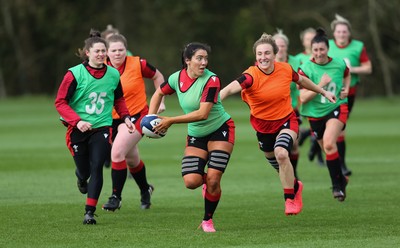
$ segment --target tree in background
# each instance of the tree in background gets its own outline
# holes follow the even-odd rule
[[[195,40],[209,44],[213,49],[210,55],[213,59],[209,66],[220,76],[223,84],[228,84],[228,80],[242,73],[241,69],[252,64],[251,42],[263,32],[272,33],[278,28],[283,29],[291,41],[290,48],[293,52],[301,52],[301,46],[299,36],[300,31],[307,27],[323,27],[328,31],[330,22],[337,12],[351,21],[355,38],[365,41],[374,69],[373,74],[363,79],[360,88],[360,96],[400,94],[400,71],[395,69],[400,65],[400,60],[390,59],[399,57],[400,2],[396,0],[378,1],[374,0],[330,1],[250,0],[212,1],[201,0],[193,1],[184,1],[170,0],[156,1],[138,0],[134,1],[116,0],[107,5],[95,0],[78,1],[36,0],[0,0],[0,97],[30,94],[46,94],[53,95],[67,69],[80,61],[74,54],[91,27],[102,30],[109,24],[116,26],[128,39],[134,54],[145,57],[157,64],[162,71],[171,72],[180,64],[180,54],[183,44]]]

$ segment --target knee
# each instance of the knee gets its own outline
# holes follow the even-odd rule
[[[183,177],[184,183],[186,188],[191,189],[193,190],[197,188],[201,185],[203,184],[203,180],[201,175],[196,176],[192,174],[191,176],[190,174]]]
[[[185,180],[185,186],[188,190],[189,189],[193,190],[197,188],[199,186],[196,185],[192,182],[186,182]]]
[[[275,143],[274,150],[275,156],[279,163],[286,160],[289,159],[289,150],[290,152],[293,146],[293,139],[290,134],[286,133],[281,133],[277,138]]]
[[[123,154],[123,152],[119,149],[114,149],[114,146],[111,152],[111,160],[114,161],[120,161],[125,160],[125,154]]]
[[[274,150],[275,152],[275,156],[278,162],[279,162],[289,159],[289,155],[288,151],[284,148],[280,147],[276,147]]]
[[[185,186],[188,190],[189,189],[193,190],[199,187],[200,186],[199,184],[192,181],[184,180]]]
[[[132,168],[136,168],[140,166],[141,164],[141,160],[136,158],[130,158],[126,157],[126,162],[128,167]]]
[[[337,147],[335,143],[332,143],[324,142],[324,150],[326,154],[330,154],[334,153],[337,149]]]
[[[207,179],[207,191],[211,193],[212,194],[214,194],[220,192],[220,184],[219,180],[214,179],[210,178],[212,179]]]

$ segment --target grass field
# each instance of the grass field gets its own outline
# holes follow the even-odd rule
[[[303,198],[304,204],[303,212],[297,216],[285,217],[282,190],[277,175],[258,149],[255,135],[249,125],[247,107],[238,99],[229,99],[223,104],[235,120],[237,128],[235,149],[222,182],[223,195],[213,220],[218,233],[208,234],[196,229],[201,221],[203,213],[203,202],[200,188],[193,191],[185,189],[180,173],[180,165],[186,132],[185,125],[173,125],[165,138],[157,140],[144,139],[140,144],[142,159],[146,162],[149,181],[155,186],[151,209],[145,212],[139,208],[139,192],[133,180],[127,180],[123,194],[123,207],[115,213],[102,211],[101,206],[107,199],[111,191],[110,169],[104,169],[104,184],[97,212],[97,226],[82,225],[85,197],[78,192],[72,159],[64,143],[65,129],[60,123],[51,98],[43,97],[26,97],[0,101],[0,247],[319,247],[400,247],[399,188],[400,162],[400,99],[382,99],[358,100],[347,129],[347,163],[353,171],[348,188],[348,198],[342,203],[335,201],[331,195],[328,170],[305,158],[309,142],[303,146],[299,166],[299,175],[304,184]],[[179,113],[175,99],[167,99],[167,116]]]

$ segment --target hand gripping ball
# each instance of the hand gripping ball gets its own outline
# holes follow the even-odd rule
[[[156,138],[156,139],[164,137],[167,134],[165,133],[155,133],[154,131],[154,127],[158,125],[159,122],[161,122],[161,119],[155,114],[150,114],[143,117],[140,123],[141,128],[144,135],[150,138]]]

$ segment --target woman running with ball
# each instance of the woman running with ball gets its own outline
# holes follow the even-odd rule
[[[221,87],[219,78],[207,68],[210,49],[207,45],[200,43],[190,43],[184,47],[182,58],[183,69],[180,70],[171,75],[166,82],[161,85],[152,96],[149,109],[149,114],[156,114],[164,95],[177,94],[180,105],[185,114],[173,117],[159,116],[162,120],[160,124],[154,128],[158,132],[165,132],[171,125],[179,123],[188,123],[188,133],[186,146],[184,156],[182,160],[182,175],[186,187],[190,189],[195,189],[203,185],[203,193],[205,208],[203,220],[201,226],[204,232],[215,232],[213,221],[213,215],[219,202],[221,195],[221,178],[227,166],[234,146],[235,130],[234,122],[221,104],[219,93]],[[205,174],[206,165],[208,168]]]

